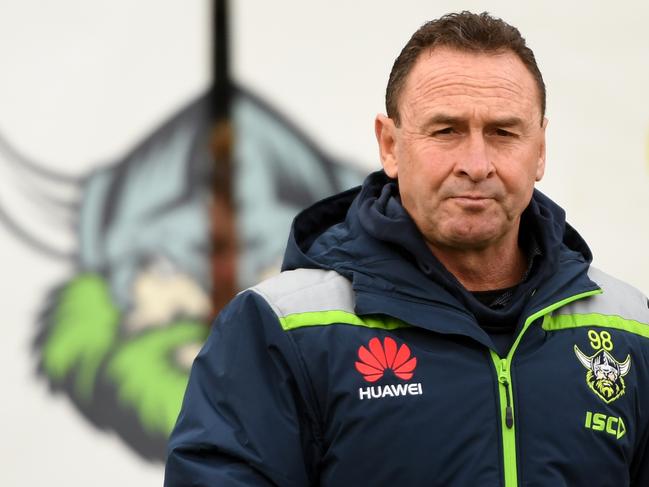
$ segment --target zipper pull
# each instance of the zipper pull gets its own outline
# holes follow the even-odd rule
[[[507,401],[505,417],[505,423],[507,427],[507,428],[511,429],[513,427],[514,421],[513,414],[513,410],[510,403],[509,391],[507,388]]]
[[[506,398],[505,419],[505,423],[507,428],[511,429],[514,424],[513,409],[511,403],[511,398],[510,393],[509,382],[507,374],[507,360],[502,360],[501,365],[501,372],[499,375],[499,381],[505,388]]]

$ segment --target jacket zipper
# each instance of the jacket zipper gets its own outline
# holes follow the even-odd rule
[[[516,487],[518,483],[516,441],[516,436],[513,405],[510,368],[511,350],[507,358],[500,358],[497,353],[491,350],[491,356],[498,374],[499,390],[499,400],[501,412],[501,427],[503,451],[505,487]]]
[[[511,403],[511,396],[509,386],[511,380],[509,375],[508,368],[508,364],[506,359],[501,362],[501,369],[499,375],[499,382],[504,386],[505,390],[506,405],[505,412],[505,424],[510,430],[513,426],[513,409]]]
[[[523,328],[516,338],[509,352],[505,358],[501,358],[494,350],[489,351],[497,373],[499,386],[499,401],[501,412],[501,427],[503,451],[503,462],[505,487],[518,487],[518,477],[517,458],[514,397],[511,375],[511,366],[514,354],[522,337],[532,323],[541,317],[553,311],[574,301],[602,293],[601,289],[590,291],[575,295],[553,304],[533,314],[526,319]]]

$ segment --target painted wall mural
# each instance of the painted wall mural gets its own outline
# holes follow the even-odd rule
[[[40,358],[39,371],[53,390],[69,395],[78,409],[97,428],[113,430],[135,451],[147,459],[163,460],[166,441],[178,413],[192,360],[206,337],[214,310],[209,299],[213,288],[231,284],[212,281],[209,264],[211,243],[208,203],[211,199],[211,158],[208,148],[210,129],[207,95],[201,96],[164,123],[122,160],[73,179],[49,172],[16,153],[5,140],[0,147],[4,163],[12,165],[14,202],[39,201],[47,227],[20,220],[20,211],[0,205],[0,218],[16,235],[39,252],[72,260],[77,270],[68,280],[55,286],[43,308],[39,330],[33,344]],[[360,183],[361,173],[326,156],[299,130],[266,103],[243,89],[235,90],[233,112],[236,141],[234,154],[235,168],[236,228],[241,242],[237,254],[236,288],[244,289],[278,270],[291,219],[299,210],[328,195]],[[51,227],[74,232],[75,245],[70,248],[57,247],[47,236]],[[228,222],[215,221],[216,232]]]

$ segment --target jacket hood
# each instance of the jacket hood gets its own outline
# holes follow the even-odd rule
[[[320,201],[299,214],[293,222],[282,270],[301,268],[319,268],[336,271],[351,281],[357,297],[357,313],[385,313],[408,321],[401,309],[398,316],[385,310],[390,308],[388,301],[395,297],[426,305],[437,305],[466,314],[467,300],[474,299],[431,253],[414,222],[401,205],[396,181],[387,177],[382,170],[369,175],[361,186]],[[573,291],[592,290],[598,287],[585,275],[593,256],[585,241],[566,221],[564,210],[536,189],[521,219],[521,233],[532,232],[541,252],[543,263],[528,284],[516,292],[536,294],[539,285],[565,294]],[[538,295],[548,301],[555,292],[542,293]],[[553,286],[545,286],[549,279]]]
[[[362,245],[368,243],[362,238],[364,231],[378,240],[403,246],[402,234],[394,234],[395,229],[407,230],[405,235],[420,234],[413,221],[402,207],[398,197],[398,189],[396,181],[387,177],[382,170],[369,175],[362,185],[319,201],[296,216],[293,222],[282,270],[288,270],[301,267],[334,269],[347,268],[353,269],[359,258],[367,256],[369,249]],[[587,244],[574,228],[566,222],[564,210],[536,188],[530,203],[523,216],[524,224],[532,224],[537,235],[542,239],[541,245],[546,253],[555,254],[560,248],[577,253],[589,264],[592,260],[592,253]],[[347,242],[344,246],[348,262],[337,260],[344,256],[337,252],[324,252],[310,248],[317,239],[321,249],[331,238]],[[419,247],[419,243],[406,242],[406,246]]]

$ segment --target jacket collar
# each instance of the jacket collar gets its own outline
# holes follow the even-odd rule
[[[399,201],[397,184],[381,171],[369,175],[363,185],[321,201],[299,214],[294,220],[282,270],[301,267],[334,270],[351,280],[356,297],[355,310],[358,315],[383,314],[405,321],[416,326],[442,333],[467,335],[489,347],[491,342],[487,334],[479,327],[467,301],[473,298],[429,251],[418,229]],[[514,298],[520,305],[517,311],[522,318],[563,299],[598,288],[586,275],[592,255],[586,243],[573,228],[566,223],[564,211],[536,189],[523,218],[525,231],[534,231],[544,259],[539,272],[516,291]]]

